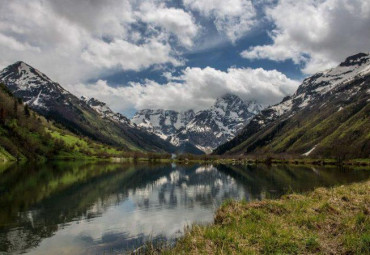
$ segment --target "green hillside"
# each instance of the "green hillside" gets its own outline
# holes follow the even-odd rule
[[[123,152],[109,146],[94,142],[89,139],[75,135],[59,125],[58,126],[29,109],[27,105],[23,104],[20,100],[13,97],[11,93],[4,84],[0,84],[0,162],[18,160],[32,159],[37,160],[49,158],[75,158],[98,157],[115,156],[122,155]]]
[[[365,158],[369,157],[370,147],[370,104],[365,97],[360,100],[349,104],[340,110],[329,103],[324,107],[317,106],[312,109],[298,113],[293,117],[277,121],[271,125],[251,136],[239,145],[233,148],[228,152],[229,154],[246,153],[275,153],[302,154],[307,153],[312,150],[309,156],[319,155],[322,157],[345,157],[352,158],[356,157]]]
[[[355,158],[370,158],[370,150],[370,57],[366,54],[360,54],[349,58],[339,66],[326,72],[319,73],[304,80],[294,95],[285,99],[279,104],[269,107],[254,117],[251,121],[235,138],[216,149],[214,154],[247,154],[264,155],[273,154],[330,158],[341,160]],[[356,64],[353,59],[357,60],[361,64]],[[284,107],[288,107],[287,112],[283,111]]]
[[[95,108],[92,107],[84,100],[75,96],[63,88],[60,84],[53,81],[44,74],[23,62],[19,61],[11,65],[0,71],[0,81],[6,85],[16,98],[20,98],[28,104],[30,108],[47,119],[59,124],[73,133],[79,136],[89,137],[92,140],[122,149],[128,151],[175,152],[177,147],[155,135],[135,127],[125,116],[114,112],[102,102]]]

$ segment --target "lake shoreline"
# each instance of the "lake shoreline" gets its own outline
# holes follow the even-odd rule
[[[218,164],[212,163],[200,164],[196,162],[180,163],[145,161],[139,160],[135,162],[112,162],[108,160],[96,161],[89,160],[49,161],[42,164],[30,162],[23,164],[0,165],[1,182],[0,211],[0,239],[6,241],[0,242],[0,251],[11,253],[47,253],[51,250],[59,254],[68,249],[70,254],[85,254],[94,251],[97,255],[114,251],[120,254],[133,251],[149,242],[171,241],[183,237],[184,228],[193,224],[212,224],[215,213],[227,201],[248,201],[252,203],[263,200],[280,198],[284,195],[293,193],[306,194],[318,187],[332,187],[370,180],[370,171],[361,166],[357,169],[337,166],[274,165],[259,164]],[[26,244],[21,246],[14,246],[14,242]],[[16,235],[20,231],[26,235]]]
[[[313,191],[302,195],[296,194],[285,195],[279,200],[265,200],[257,202],[245,202],[229,201],[224,203],[216,212],[213,224],[205,225],[194,225],[186,230],[185,235],[178,239],[174,247],[160,247],[149,244],[139,250],[145,254],[262,254],[266,253],[293,254],[364,254],[370,252],[370,199],[370,180],[364,182],[330,188],[318,188]]]
[[[266,158],[243,158],[239,157],[231,158],[207,158],[199,159],[177,158],[173,159],[169,158],[162,158],[140,157],[142,158],[111,156],[106,157],[88,156],[81,156],[77,157],[71,156],[62,156],[64,157],[43,158],[36,163],[44,163],[48,161],[54,161],[58,160],[67,161],[103,161],[117,163],[165,163],[188,164],[220,164],[243,165],[257,164],[276,165],[291,165],[332,166],[355,167],[366,167],[370,166],[370,158],[345,160],[339,161],[335,159],[296,158],[289,159],[273,158],[268,157]],[[34,162],[36,161],[23,159],[18,161],[15,158],[3,161],[0,161],[0,164],[17,163]]]

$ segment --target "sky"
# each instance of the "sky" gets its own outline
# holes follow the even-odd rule
[[[183,111],[190,109],[199,110],[210,107],[216,98],[228,93],[236,94],[245,100],[254,100],[266,106],[277,103],[284,97],[293,93],[305,77],[335,66],[349,56],[361,52],[370,52],[370,0],[172,0],[11,0],[0,0],[0,68],[21,60],[40,70],[71,92],[79,96],[94,97],[105,102],[114,110],[131,117],[137,110],[149,108]]]

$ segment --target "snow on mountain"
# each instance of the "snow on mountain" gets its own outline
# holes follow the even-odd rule
[[[170,110],[164,110],[160,109],[156,110],[144,109],[145,110],[138,111],[132,119],[131,121],[140,127],[148,131],[156,134],[165,140],[169,139],[181,128],[185,127],[195,115],[194,111],[190,110],[185,112],[178,112]]]
[[[48,103],[53,100],[59,100],[63,97],[64,103],[65,105],[69,104],[68,97],[64,97],[64,96],[69,94],[69,92],[62,88],[59,84],[54,82],[44,74],[40,72],[36,69],[30,66],[23,62],[19,61],[14,64],[7,67],[0,72],[0,81],[6,84],[13,93],[17,96],[23,98],[24,102],[34,108],[45,111],[48,111]]]
[[[1,73],[1,78],[8,81],[9,83],[13,83],[17,82],[18,90],[28,90],[31,88],[36,88],[42,86],[46,84],[53,83],[48,77],[32,67],[21,61],[20,61],[4,69]],[[16,75],[13,74],[16,68]]]
[[[9,66],[0,72],[0,81],[4,82],[17,97],[23,98],[24,102],[34,109],[46,113],[53,111],[56,106],[61,107],[61,105],[68,108],[68,106],[76,102],[80,104],[80,105],[84,103],[98,113],[102,117],[123,124],[133,126],[129,119],[122,115],[123,114],[113,112],[105,103],[93,98],[90,99],[85,97],[77,98],[58,84],[36,69],[21,61]]]
[[[196,113],[192,110],[180,113],[172,110],[142,110],[136,113],[132,121],[141,127],[160,136],[160,137],[169,141],[174,145],[179,146],[185,143],[189,143],[194,145],[199,149],[206,152],[210,152],[218,146],[234,137],[240,129],[244,127],[250,119],[262,109],[262,106],[253,101],[245,102],[235,95],[228,94],[217,99],[214,105],[209,109],[203,110]]]
[[[335,93],[340,88],[360,77],[362,77],[370,74],[370,54],[360,53],[353,56],[349,57],[337,67],[316,74],[304,80],[297,90],[292,96],[284,98],[284,100],[280,103],[270,107],[260,113],[264,115],[263,120],[259,118],[251,121],[257,121],[258,119],[259,124],[263,126],[270,122],[287,113],[292,114],[299,110],[312,106],[313,103],[320,103],[320,99],[327,93]],[[347,92],[348,96],[354,95],[359,89],[359,87],[355,87],[348,91]]]
[[[96,111],[102,118],[109,119],[116,122],[134,127],[136,126],[126,117],[119,113],[113,112],[106,104],[106,103],[100,101],[94,98],[89,98],[82,96],[81,99],[82,100],[90,107]]]
[[[315,106],[323,107],[328,103],[328,98],[337,98],[329,103],[339,105],[332,105],[340,111],[343,108],[340,102],[347,102],[356,101],[357,95],[363,92],[364,86],[367,86],[365,80],[370,74],[370,54],[360,53],[349,57],[337,67],[316,74],[305,79],[294,94],[283,99],[281,103],[269,107],[263,110],[252,119],[243,129],[236,138],[216,149],[216,153],[221,154],[230,150],[249,138],[268,125],[277,121],[283,121],[291,118],[303,111],[310,112]],[[365,93],[370,94],[370,92]]]
[[[84,97],[79,98],[64,89],[57,83],[53,81],[44,74],[23,62],[20,61],[7,67],[0,72],[0,82],[4,83],[15,96],[20,98],[34,110],[49,119],[53,119],[71,131],[91,138],[107,144],[113,145],[128,149],[141,149],[150,151],[167,152],[174,152],[178,149],[168,142],[164,141],[157,136],[144,130],[139,128],[123,115],[114,112],[104,103],[93,98],[89,99]],[[200,152],[194,148],[189,148],[196,152]]]

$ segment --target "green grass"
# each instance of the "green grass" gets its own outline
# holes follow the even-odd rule
[[[59,139],[63,140],[66,144],[70,146],[78,144],[81,146],[79,147],[83,147],[87,148],[88,147],[87,142],[80,138],[69,134],[62,134],[62,133],[55,130],[49,130],[49,132],[53,138]]]
[[[102,155],[113,157],[121,155],[122,151],[112,147],[95,142],[84,139],[64,130],[60,130],[57,128],[53,127],[46,130],[50,134],[53,139],[57,139],[63,141],[67,146],[72,149],[68,151],[62,151],[54,158],[61,159],[76,158],[81,159],[94,158],[98,158]]]
[[[120,147],[117,143],[115,148],[108,145],[113,143],[104,144],[73,133],[69,131],[59,123],[52,122],[47,120],[43,117],[29,109],[18,99],[12,96],[5,85],[0,83],[0,108],[2,115],[0,122],[0,162],[29,160],[34,161],[44,161],[48,159],[79,159],[116,157],[123,154],[123,149],[129,148],[124,144]],[[87,127],[93,131],[101,129],[108,133],[115,133],[104,126],[105,121],[99,118],[97,126],[91,125]],[[126,139],[114,137],[114,140],[120,139],[124,141]],[[95,123],[92,119],[90,123]],[[113,126],[118,130],[120,128]],[[86,114],[91,117],[88,112]]]
[[[253,203],[228,201],[216,212],[214,224],[206,226],[195,225],[186,231],[184,237],[180,238],[174,247],[166,248],[148,249],[147,253],[154,254],[158,253],[167,254],[370,254],[370,180],[362,183],[328,189],[320,188],[306,195],[290,194],[279,200],[267,200]]]
[[[14,161],[15,159],[12,155],[7,152],[4,148],[0,146],[0,163],[3,163],[1,162],[5,163],[9,161]]]
[[[366,99],[362,99],[350,104],[345,104],[343,110],[338,111],[337,103],[334,97],[335,104],[329,104],[325,107],[316,107],[308,112],[304,111],[299,112],[285,121],[281,120],[270,124],[243,139],[233,147],[231,147],[226,150],[229,155],[234,154],[249,153],[262,154],[273,153],[277,154],[282,153],[293,155],[301,155],[316,146],[315,150],[310,155],[324,158],[333,157],[341,157],[346,159],[360,157],[368,157],[369,153],[370,123],[369,119],[370,107],[370,103],[366,103]]]

